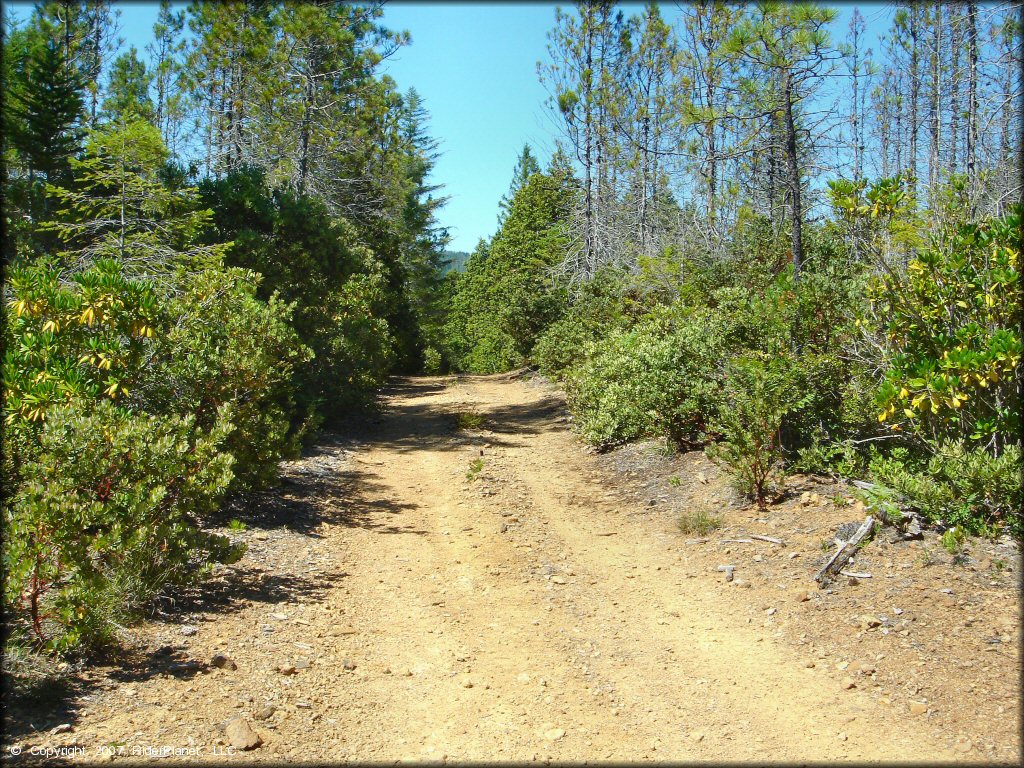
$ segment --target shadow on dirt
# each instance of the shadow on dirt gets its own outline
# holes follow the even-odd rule
[[[440,380],[436,378],[409,378],[395,381],[386,391],[384,417],[370,427],[365,437],[376,445],[403,453],[423,450],[438,451],[459,450],[467,446],[512,447],[516,437],[527,437],[564,428],[567,411],[563,400],[557,396],[549,396],[538,402],[520,405],[476,406],[472,404],[441,406],[421,399],[443,392],[455,379]],[[483,418],[480,429],[459,429],[458,416],[460,412],[471,412]]]
[[[382,480],[389,468],[366,457],[360,446],[369,444],[403,453],[422,450],[455,450],[474,445],[508,446],[515,439],[563,428],[564,403],[553,397],[534,404],[471,409],[483,417],[482,430],[459,430],[458,421],[459,405],[443,407],[423,399],[445,391],[452,379],[414,378],[394,380],[384,393],[384,412],[326,433],[296,461],[283,462],[279,486],[228,500],[211,524],[221,528],[234,518],[244,524],[244,530],[228,534],[247,543],[251,554],[234,566],[216,568],[212,576],[195,587],[179,588],[161,597],[155,605],[157,621],[181,631],[181,626],[204,621],[204,615],[222,615],[240,611],[253,603],[271,605],[321,600],[347,573],[329,565],[307,575],[285,575],[262,563],[264,553],[272,552],[277,536],[293,534],[318,540],[324,527],[357,527],[389,535],[409,534],[423,537],[430,532],[403,523],[404,513],[417,505],[392,500]],[[6,743],[40,739],[41,735],[61,724],[76,726],[83,706],[94,695],[119,686],[163,676],[187,679],[211,672],[210,659],[190,658],[185,645],[167,645],[156,648],[125,648],[97,661],[107,669],[87,669],[81,674],[64,674],[31,687],[13,691],[5,679],[4,706]],[[52,747],[75,742],[73,731],[43,738]],[[42,763],[26,751],[18,762]]]

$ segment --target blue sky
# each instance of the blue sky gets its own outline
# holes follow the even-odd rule
[[[452,250],[472,251],[480,237],[489,237],[496,228],[499,201],[508,188],[516,158],[525,141],[529,143],[544,164],[553,150],[558,127],[543,105],[547,95],[536,74],[536,62],[547,59],[546,34],[553,25],[555,3],[542,3],[395,2],[385,5],[384,23],[394,30],[409,30],[413,44],[400,50],[382,66],[403,91],[415,85],[431,114],[430,133],[440,140],[440,155],[432,182],[442,184],[450,202],[440,211],[441,223],[450,228]],[[121,35],[143,55],[158,9],[157,2],[119,2]],[[876,33],[885,29],[891,12],[888,6],[866,2],[860,8],[868,23],[868,44],[878,52]],[[841,11],[833,26],[833,39],[844,40],[854,4],[833,4]],[[22,19],[29,14],[30,3],[4,3]],[[662,3],[663,12],[670,20],[678,14],[675,3]],[[623,3],[626,14],[641,10],[642,3]]]

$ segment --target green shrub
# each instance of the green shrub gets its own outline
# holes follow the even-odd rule
[[[1022,242],[1020,206],[1012,213],[1000,219],[960,225],[949,232],[939,229],[930,247],[921,250],[907,265],[906,274],[886,273],[879,278],[872,293],[874,319],[885,335],[888,369],[878,394],[879,420],[926,441],[963,441],[975,446],[1001,447],[1013,443],[1019,445],[1020,411],[1020,365],[1024,352],[1021,331],[1024,315],[1019,259]]]
[[[11,271],[3,369],[5,423],[9,432],[32,435],[43,424],[50,408],[81,398],[122,401],[131,396],[151,355],[160,315],[158,297],[151,283],[125,278],[121,264],[106,259],[62,285],[59,271],[43,263]]]
[[[427,346],[423,352],[423,372],[428,375],[437,375],[443,373],[444,367],[444,361],[441,353],[435,346]]]
[[[696,534],[700,536],[704,536],[720,527],[722,522],[720,517],[716,516],[704,509],[699,509],[693,512],[685,513],[680,516],[677,522],[680,531],[685,534]]]
[[[873,479],[897,492],[930,522],[958,526],[971,533],[993,533],[1003,529],[1020,536],[1022,525],[1020,510],[1024,500],[1021,484],[1021,449],[1010,445],[996,458],[984,450],[967,448],[961,443],[949,443],[937,447],[930,457],[916,456],[904,449],[893,451],[887,456],[877,452],[869,465]]]
[[[187,581],[198,573],[200,565],[238,555],[225,539],[201,532],[200,520],[215,509],[231,478],[232,457],[220,449],[231,428],[228,412],[222,412],[211,432],[196,431],[193,418],[157,417],[126,413],[109,402],[83,403],[51,409],[40,434],[39,454],[24,467],[24,481],[6,503],[5,604],[13,634],[28,639],[37,647],[56,652],[95,648],[111,641],[120,622],[134,613],[167,583]]]
[[[770,497],[777,497],[781,492],[785,476],[784,461],[780,439],[780,428],[787,413],[805,404],[799,393],[792,359],[782,356],[770,358],[762,355],[736,357],[728,363],[725,382],[725,399],[719,410],[723,441],[708,448],[709,455],[723,463],[739,491],[753,499],[763,510]]]
[[[556,379],[563,379],[569,368],[582,362],[582,353],[590,344],[595,344],[614,329],[623,327],[625,323],[621,297],[613,293],[616,286],[616,276],[612,274],[601,274],[602,285],[588,284],[582,298],[564,315],[546,328],[537,340],[531,353],[531,358],[545,376]],[[605,292],[600,291],[601,286],[609,286]]]
[[[684,447],[701,444],[707,440],[717,412],[720,388],[721,340],[712,321],[700,316],[677,322],[664,312],[649,318],[629,331],[617,330],[588,348],[584,361],[568,373],[566,381],[568,400],[582,434],[588,441],[604,447],[644,437],[666,435],[675,446]]]
[[[195,414],[199,428],[211,429],[223,404],[231,404],[233,429],[224,447],[234,457],[232,491],[265,487],[276,479],[279,459],[297,453],[296,436],[290,429],[295,410],[293,394],[293,370],[312,356],[289,325],[292,309],[273,294],[264,302],[255,297],[259,276],[238,268],[221,271],[207,271],[183,281],[180,293],[167,304],[168,330],[157,338],[155,364],[149,368],[136,398],[142,411],[183,415]]]
[[[459,430],[477,430],[483,427],[485,420],[484,415],[480,413],[471,411],[466,411],[456,413],[456,425]]]

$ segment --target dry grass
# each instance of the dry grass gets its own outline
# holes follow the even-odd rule
[[[703,536],[719,528],[722,523],[721,519],[705,509],[696,509],[698,510],[682,514],[678,520],[678,526],[681,532],[688,535],[693,534]]]

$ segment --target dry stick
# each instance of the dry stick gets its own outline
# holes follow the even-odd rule
[[[744,538],[740,539],[723,539],[719,542],[724,544],[728,543],[742,543],[744,544],[749,543],[753,543],[753,539],[749,538]]]
[[[750,534],[750,537],[757,540],[769,542],[777,545],[784,546],[784,541],[780,539],[768,536],[752,534]]]
[[[824,587],[831,578],[831,572],[840,570],[855,553],[859,544],[872,530],[875,522],[872,516],[868,515],[864,522],[850,540],[839,546],[836,552],[815,576],[814,580]]]

